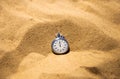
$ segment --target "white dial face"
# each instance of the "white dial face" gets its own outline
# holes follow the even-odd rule
[[[68,44],[65,40],[59,39],[60,40],[55,40],[52,47],[53,47],[54,52],[59,54],[66,53],[68,50]]]

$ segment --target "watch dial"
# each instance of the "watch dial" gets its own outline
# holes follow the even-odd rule
[[[56,53],[60,54],[65,53],[68,51],[68,45],[67,41],[60,39],[59,40],[55,40],[53,43],[52,48],[53,46],[53,51]]]

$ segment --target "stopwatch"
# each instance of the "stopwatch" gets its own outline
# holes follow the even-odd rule
[[[62,36],[59,32],[56,37],[52,42],[51,46],[52,48],[52,52],[56,54],[64,54],[69,52],[69,45],[67,41],[64,37],[65,36]]]

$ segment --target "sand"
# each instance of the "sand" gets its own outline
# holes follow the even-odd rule
[[[120,0],[99,0],[101,1],[95,0],[1,0],[0,3],[0,79],[120,79],[120,40]],[[55,37],[57,32],[62,33],[68,41],[70,46],[70,52],[66,54],[62,55],[56,55],[52,53],[51,48],[51,43]]]

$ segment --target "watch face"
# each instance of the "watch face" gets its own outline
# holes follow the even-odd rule
[[[58,54],[62,54],[66,53],[69,49],[68,42],[66,40],[62,39],[56,39],[58,40],[54,40],[52,44],[52,49],[54,53]]]

